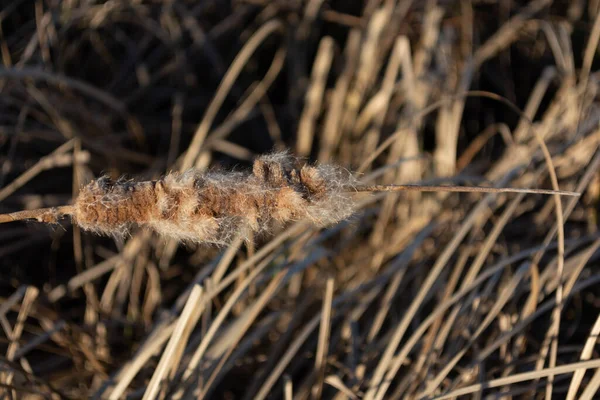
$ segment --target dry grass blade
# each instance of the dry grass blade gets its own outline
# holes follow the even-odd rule
[[[447,363],[437,376],[428,382],[428,385],[421,397],[429,397],[437,390],[443,380],[459,361],[462,356],[466,353],[481,334],[497,316],[502,309],[513,295],[518,285],[521,281],[523,277],[528,270],[528,266],[523,266],[515,273],[511,280],[506,286],[484,320],[479,326],[469,339],[469,343],[461,348],[458,354],[455,355],[449,363]]]
[[[287,400],[293,400],[293,385],[292,381],[290,377],[286,375],[285,377],[284,375],[284,399]]]
[[[405,126],[412,129],[417,125],[420,124],[422,119],[426,116],[437,110],[443,106],[447,106],[458,100],[464,100],[465,98],[478,97],[490,99],[503,104],[521,116],[522,120],[526,120],[529,126],[531,132],[533,123],[514,103],[503,97],[491,92],[476,90],[470,90],[456,94],[435,102],[420,110],[406,123],[397,128],[395,132],[387,138],[370,154],[366,158],[360,165],[358,172],[363,173],[370,164],[405,133]]]
[[[580,400],[592,400],[597,393],[600,387],[600,368],[597,368],[594,374],[590,381],[581,395]]]
[[[590,334],[585,344],[580,357],[581,361],[586,361],[590,359],[592,355],[594,347],[597,341],[600,334],[600,316],[598,316],[590,332]],[[567,394],[567,400],[574,400],[584,375],[586,371],[585,369],[575,371],[573,376]]]
[[[216,380],[223,366],[235,349],[242,337],[256,320],[259,314],[280,288],[283,281],[286,276],[286,271],[280,271],[263,291],[260,296],[253,305],[246,311],[244,316],[239,318],[236,324],[233,334],[228,337],[221,337],[221,340],[227,342],[228,348],[222,356],[217,365],[214,369],[201,392],[201,397],[206,397],[208,393],[212,390]],[[243,287],[247,287],[250,280],[243,282]],[[196,396],[193,394],[192,398]]]
[[[288,365],[312,332],[317,328],[321,318],[320,314],[309,321],[299,333],[295,340],[290,345],[287,350],[280,359],[277,365],[273,369],[254,398],[257,400],[264,400],[268,396],[271,389],[286,367]]]
[[[111,400],[116,400],[122,398],[123,394],[140,369],[146,365],[149,359],[155,355],[162,347],[172,334],[175,327],[175,322],[161,331],[161,334],[153,339],[148,345],[144,346],[130,362],[124,366],[118,377],[117,383],[111,391],[108,397]]]
[[[72,149],[74,144],[74,140],[70,140],[59,147],[49,155],[43,158],[19,177],[15,179],[8,185],[0,190],[0,201],[5,199],[36,176],[43,171],[51,168],[58,164],[59,164],[59,158]]]
[[[479,65],[481,64],[494,55],[513,41],[523,26],[531,17],[551,4],[553,0],[536,0],[529,3],[525,9],[505,23],[501,28],[478,49],[474,56],[475,65]]]
[[[266,259],[251,272],[231,295],[212,323],[195,352],[193,354],[183,375],[184,380],[189,379],[197,368],[209,347],[209,345],[214,338],[218,331],[222,326],[223,322],[241,296],[247,289],[249,285],[253,283],[256,278],[263,270],[269,266],[271,259]],[[314,262],[324,256],[323,252],[316,252],[302,262],[309,264]],[[280,275],[279,279],[273,281],[270,290],[265,292],[265,296],[270,295],[278,286],[284,275]],[[255,310],[259,310],[263,307],[263,302],[257,302]]]
[[[334,375],[330,375],[325,378],[324,382],[339,390],[341,395],[342,394],[353,400],[357,400],[360,398],[346,386],[344,384],[339,377]]]
[[[333,294],[334,290],[335,280],[331,277],[326,280],[326,286],[325,295],[323,300],[321,326],[319,332],[319,338],[315,360],[316,382],[311,391],[313,398],[320,398],[322,394],[324,380],[325,378],[325,370],[327,363],[326,359],[328,354],[328,346],[330,339],[332,306]]]
[[[15,326],[11,329],[10,325],[6,319],[5,315],[1,315],[0,318],[3,328],[10,340],[10,342],[6,354],[6,359],[9,361],[14,361],[16,353],[20,346],[19,342],[22,338],[25,321],[28,317],[31,311],[33,304],[39,293],[37,289],[33,287],[28,287],[24,295]],[[3,372],[0,375],[0,383],[6,387],[9,387],[13,382],[14,374],[10,372]],[[31,370],[28,360],[21,360],[21,363],[26,369]],[[10,396],[15,396],[16,392],[13,391],[6,394]]]
[[[213,99],[196,131],[183,160],[182,161],[180,171],[184,171],[190,168],[194,165],[214,119],[219,109],[225,100],[227,94],[250,57],[257,49],[259,45],[275,32],[280,31],[282,27],[280,22],[273,20],[261,27],[246,44],[232,63],[226,74],[221,82]]]
[[[390,374],[395,372],[402,365],[409,353],[427,330],[436,320],[442,316],[444,312],[466,296],[469,293],[480,286],[485,281],[502,269],[506,268],[511,263],[529,256],[536,252],[531,250],[517,255],[489,269],[470,284],[463,287],[453,296],[445,302],[439,305],[418,327],[403,347],[393,359],[393,368]]]
[[[313,144],[315,125],[317,119],[322,108],[323,96],[328,74],[332,63],[334,42],[329,36],[322,39],[319,47],[312,72],[311,84],[306,94],[306,104],[303,115],[301,116],[298,129],[300,133],[297,144],[297,153],[302,156],[309,155]]]
[[[121,114],[125,116],[126,108],[123,102],[106,92],[99,90],[95,87],[85,82],[77,80],[64,76],[57,75],[35,68],[26,68],[22,67],[18,69],[11,69],[0,67],[0,79],[25,79],[41,80],[58,86],[62,85],[73,88],[95,99],[109,107],[114,109]]]
[[[199,286],[195,286],[191,293],[185,306],[179,318],[159,363],[145,392],[143,399],[145,400],[157,398],[165,379],[169,379],[176,370],[190,334],[194,328],[203,310],[202,303],[202,288]]]
[[[472,362],[474,364],[483,360],[499,348],[503,343],[515,336],[520,334],[522,330],[534,321],[540,316],[552,309],[555,305],[555,299],[549,299],[549,300],[539,305],[535,311],[514,325],[512,330],[504,333],[497,338],[497,339],[480,351],[478,357]],[[581,283],[568,294],[570,295],[598,282],[599,280],[595,278],[591,278]]]
[[[378,364],[374,372],[367,392],[365,396],[365,400],[379,399],[383,398],[392,381],[393,377],[401,366],[394,358],[394,354],[414,316],[450,258],[460,243],[464,238],[480,213],[486,208],[491,199],[491,195],[482,200],[478,205],[465,220],[460,228],[437,259],[426,279],[420,287],[418,293],[405,313],[401,321],[396,327],[383,355]]]
[[[567,374],[572,373],[578,369],[582,368],[585,369],[600,368],[600,359],[593,360],[574,363],[551,368],[547,368],[537,371],[515,374],[509,377],[496,379],[459,389],[454,390],[444,395],[434,397],[435,400],[442,400],[456,397],[481,391],[485,389],[491,389],[515,383],[523,382],[553,375]]]

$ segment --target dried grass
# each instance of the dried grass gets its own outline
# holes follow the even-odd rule
[[[500,396],[516,398],[595,398],[600,384],[600,355],[595,344],[600,327],[598,204],[600,196],[600,114],[597,52],[600,35],[600,2],[534,0],[529,2],[438,1],[286,2],[281,1],[175,2],[14,2],[0,7],[0,208],[0,223],[32,218],[52,225],[17,222],[0,225],[0,394],[12,398],[243,398],[420,399]]]

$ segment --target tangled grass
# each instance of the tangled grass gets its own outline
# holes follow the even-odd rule
[[[1,351],[0,392],[14,398],[226,398],[439,399],[466,396],[592,399],[600,386],[600,356],[595,345],[600,329],[597,208],[600,194],[600,119],[596,54],[600,35],[600,2],[542,0],[505,2],[459,1],[419,2],[406,1],[294,2],[251,0],[232,2],[14,1],[0,8],[0,210],[7,220],[36,217],[53,225],[18,222],[0,225],[0,321]],[[379,193],[387,189],[441,185],[560,189],[583,194],[579,197],[494,193]],[[279,152],[286,149],[311,162],[302,169]],[[193,244],[207,237],[225,245],[219,248]],[[89,235],[80,227],[121,237]],[[337,169],[326,164],[357,172],[356,180]],[[81,227],[57,219],[70,214]],[[372,196],[350,196],[360,186]],[[135,181],[118,181],[122,175],[137,177]],[[148,225],[166,236],[136,226]],[[519,114],[506,101],[524,109]],[[277,156],[256,157],[274,150]]]

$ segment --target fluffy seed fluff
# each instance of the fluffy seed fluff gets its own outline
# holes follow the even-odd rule
[[[326,165],[315,166],[299,165],[297,159],[284,152],[259,157],[254,163],[251,173],[225,173],[215,172],[201,173],[195,170],[169,174],[159,180],[142,182],[128,181],[112,181],[105,177],[96,180],[83,187],[73,207],[72,219],[84,229],[98,233],[119,236],[127,233],[133,226],[148,227],[163,235],[185,242],[197,243],[204,242],[224,244],[237,234],[263,233],[269,231],[275,225],[297,220],[307,220],[320,227],[331,225],[348,217],[354,212],[354,203],[350,194],[357,183],[350,173],[340,168]]]

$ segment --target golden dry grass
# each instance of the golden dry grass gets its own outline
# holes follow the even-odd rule
[[[600,356],[595,342],[600,331],[598,202],[600,194],[600,117],[597,51],[600,34],[600,1],[525,1],[283,1],[61,2],[16,0],[0,7],[0,213],[67,205],[96,176],[151,181],[173,171],[225,176],[227,172],[249,170],[258,155],[286,149],[308,160],[356,171],[363,186],[444,184],[565,190],[583,193],[582,198],[520,193],[378,193],[357,198],[355,216],[322,229],[296,216],[292,224],[268,227],[271,235],[252,237],[236,226],[226,247],[197,246],[135,228],[122,239],[94,236],[65,221],[53,226],[19,222],[0,225],[0,365],[0,390],[5,398],[254,398],[410,399],[498,397],[592,399],[600,386]],[[226,205],[242,211],[237,197]]]

